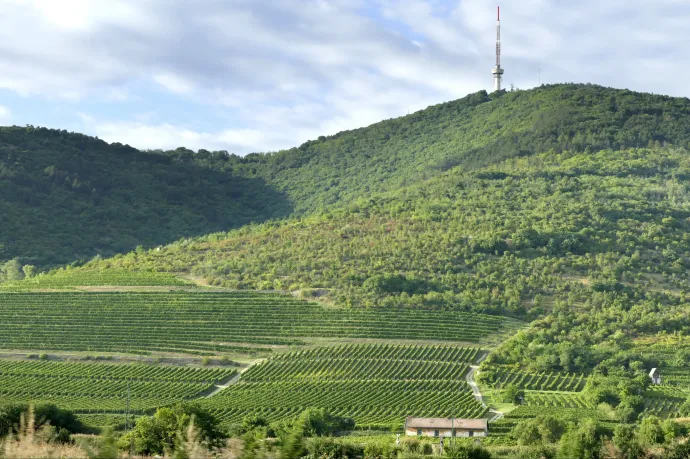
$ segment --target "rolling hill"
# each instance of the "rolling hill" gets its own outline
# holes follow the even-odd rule
[[[521,406],[497,424],[495,442],[514,444],[524,419],[534,423],[540,414],[551,413],[571,422],[591,417],[611,432],[617,424],[631,424],[651,414],[674,419],[690,413],[690,358],[688,298],[690,259],[690,125],[688,100],[582,85],[555,85],[528,91],[492,94],[479,93],[405,117],[310,142],[293,150],[241,158],[220,152],[129,152],[144,162],[156,157],[173,168],[181,163],[211,173],[210,177],[253,181],[282,200],[254,209],[248,196],[240,200],[253,223],[225,231],[189,235],[161,247],[137,250],[0,285],[0,297],[10,313],[4,333],[7,351],[95,352],[158,354],[171,358],[231,356],[249,367],[236,386],[220,387],[218,414],[229,424],[241,423],[244,410],[281,422],[313,403],[366,425],[390,424],[428,399],[429,415],[451,415],[446,408],[431,403],[461,389],[463,400],[454,408],[475,416],[489,416],[481,400],[496,408],[517,402],[519,393]],[[477,401],[461,379],[474,374],[458,368],[440,378],[419,377],[426,365],[441,366],[443,359],[405,358],[414,377],[403,383],[391,378],[391,348],[414,355],[438,352],[440,341],[451,353],[471,342],[489,355],[481,362],[476,353],[466,363],[480,365],[478,380],[488,397]],[[669,377],[662,386],[650,387],[646,373],[655,366]],[[81,340],[60,340],[59,326],[79,327]],[[397,390],[421,391],[409,406],[392,396]],[[361,369],[376,360],[375,383],[363,383]],[[285,395],[268,404],[271,392]]]
[[[109,145],[102,141],[75,133],[31,127],[0,128],[0,262],[19,257],[21,263],[44,267],[130,251],[139,245],[150,247],[185,237],[205,234],[292,215],[306,215],[338,206],[346,206],[358,199],[411,186],[441,175],[456,166],[466,173],[510,158],[523,157],[550,151],[579,153],[670,144],[685,148],[690,142],[690,100],[584,85],[551,85],[527,91],[488,94],[482,91],[452,102],[436,105],[410,115],[311,141],[291,150],[240,157],[223,152],[193,151],[181,147],[176,150],[143,152],[118,144]],[[21,270],[12,268],[13,277],[21,277]]]

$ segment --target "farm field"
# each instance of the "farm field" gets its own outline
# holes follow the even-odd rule
[[[522,389],[531,390],[562,391],[579,391],[583,389],[586,383],[587,379],[584,374],[573,375],[569,374],[551,373],[530,373],[508,370],[499,367],[484,378],[484,382],[488,384],[492,387],[499,388],[512,384]]]
[[[227,424],[237,423],[246,415],[260,415],[271,421],[294,417],[307,407],[325,408],[332,414],[354,418],[358,427],[386,428],[402,423],[406,416],[448,416],[478,418],[485,415],[486,410],[474,397],[465,379],[468,366],[478,358],[479,349],[449,345],[428,346],[375,344],[371,345],[349,344],[293,352],[274,357],[249,368],[242,376],[239,382],[212,398],[200,402]]]
[[[105,413],[124,415],[128,402],[131,412],[140,412],[173,403],[197,398],[218,383],[232,378],[236,373],[236,369],[162,366],[158,365],[29,361],[16,361],[0,360],[0,397],[4,403],[27,403],[40,404],[47,403],[82,414],[105,415]]]
[[[132,271],[120,269],[112,269],[110,270],[57,270],[49,274],[42,274],[32,278],[14,282],[0,283],[0,290],[19,291],[41,289],[72,289],[79,287],[130,286],[147,287],[159,287],[163,286],[178,287],[191,287],[195,285],[185,281],[169,273]]]
[[[0,292],[3,315],[0,321],[0,341],[2,348],[12,350],[67,351],[94,351],[142,354],[157,352],[205,355],[240,353],[249,354],[264,354],[272,350],[266,346],[302,345],[315,338],[359,338],[403,340],[432,340],[462,342],[480,342],[493,334],[516,328],[522,324],[518,321],[487,315],[461,312],[402,309],[397,310],[347,309],[328,308],[286,295],[245,292],[180,291],[166,292]]]

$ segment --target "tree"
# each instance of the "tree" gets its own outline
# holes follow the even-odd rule
[[[484,448],[480,445],[470,444],[469,445],[463,444],[448,447],[445,452],[446,456],[451,459],[491,459],[491,455],[489,451]]]
[[[22,265],[17,258],[10,260],[0,267],[0,277],[7,281],[11,281],[22,280],[24,277],[24,273],[22,269]]]
[[[519,445],[531,445],[540,442],[542,438],[536,420],[528,419],[520,422],[512,429],[511,436],[516,439]]]
[[[24,265],[22,268],[25,278],[31,278],[35,276],[36,274],[36,267],[32,265]]]
[[[224,435],[218,428],[218,424],[214,417],[204,410],[192,405],[178,405],[171,408],[159,408],[153,416],[143,416],[138,419],[133,430],[121,438],[119,444],[121,448],[128,449],[129,445],[133,442],[136,454],[162,454],[166,452],[175,451],[176,445],[180,444],[180,438],[186,441],[186,435],[190,425],[194,421],[194,431],[199,443],[208,448],[221,446]]]
[[[513,384],[508,384],[503,391],[503,401],[508,403],[521,404],[524,398],[524,390],[521,390],[517,385]]]
[[[640,423],[638,436],[641,443],[646,446],[652,446],[663,443],[665,439],[664,432],[662,428],[660,419],[655,416],[645,416]]]
[[[296,421],[291,431],[288,435],[284,442],[280,452],[280,459],[297,459],[303,456],[306,448],[305,447],[304,439],[309,428],[309,419],[310,413],[305,410]]]
[[[598,431],[598,426],[594,420],[589,419],[581,421],[579,426],[572,425],[568,430],[561,438],[558,448],[557,455],[558,459],[599,459],[601,456],[601,444]]]
[[[614,430],[613,444],[617,450],[618,458],[623,459],[639,459],[644,453],[644,449],[638,441],[634,426],[622,424],[618,424]]]

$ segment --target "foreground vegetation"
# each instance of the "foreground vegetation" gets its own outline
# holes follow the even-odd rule
[[[5,440],[0,442],[0,451],[4,457],[71,457],[110,458],[154,455],[179,458],[274,458],[278,459],[319,458],[377,458],[382,459],[447,457],[451,459],[532,458],[589,459],[683,459],[690,454],[687,426],[672,422],[660,422],[656,417],[645,417],[638,427],[622,424],[610,428],[593,418],[581,418],[576,421],[561,417],[542,415],[533,420],[521,421],[511,431],[518,441],[518,446],[502,446],[489,438],[482,442],[465,439],[448,439],[442,452],[436,439],[407,437],[397,440],[391,435],[334,437],[349,421],[322,410],[307,409],[291,422],[268,423],[262,417],[247,417],[231,432],[220,430],[215,418],[207,412],[191,406],[177,405],[173,407],[159,409],[154,415],[139,418],[132,430],[122,435],[106,429],[101,437],[79,437],[67,428],[57,429],[32,409],[0,413],[1,422],[16,421],[14,429],[5,433]]]

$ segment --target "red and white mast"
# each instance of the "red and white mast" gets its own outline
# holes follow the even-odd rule
[[[494,91],[500,91],[501,89],[502,76],[505,70],[501,68],[500,61],[501,49],[500,26],[500,5],[497,10],[497,27],[496,50],[496,66],[492,69],[492,73],[494,77]]]

